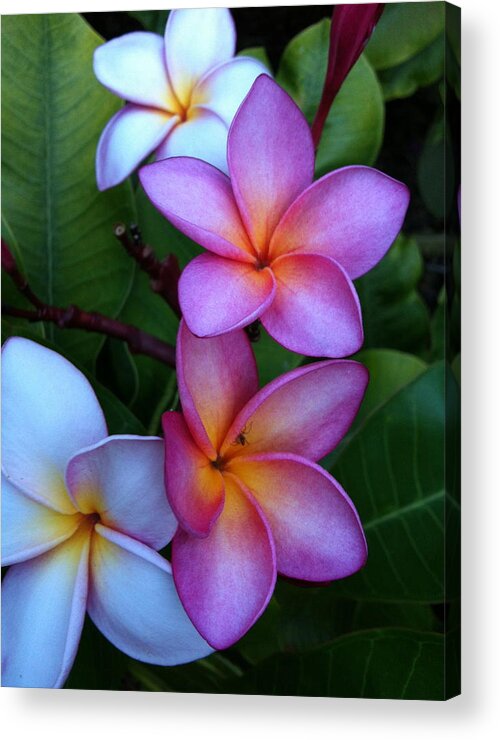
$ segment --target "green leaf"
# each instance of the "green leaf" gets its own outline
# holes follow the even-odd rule
[[[272,73],[272,66],[267,53],[266,49],[262,46],[259,47],[253,47],[245,49],[239,52],[236,56],[241,56],[250,57],[256,59],[262,63]]]
[[[121,103],[97,82],[92,71],[92,53],[102,40],[79,15],[73,14],[4,16],[2,24],[2,142],[3,211],[17,243],[26,274],[34,290],[48,303],[66,306],[72,303],[113,316],[117,314],[129,289],[133,266],[117,246],[112,230],[114,221],[132,218],[132,197],[128,184],[100,194],[96,187],[94,161],[98,138],[106,123],[119,107]],[[91,368],[102,342],[101,336],[75,330],[65,331],[47,324],[46,336]]]
[[[241,680],[230,683],[226,691],[241,694],[261,694],[303,696],[357,697],[393,699],[441,700],[445,698],[444,671],[444,638],[439,634],[400,629],[377,629],[344,636],[334,641],[326,647],[296,655],[275,655],[250,670]]]
[[[425,204],[430,213],[437,218],[443,218],[447,215],[454,204],[456,195],[454,181],[454,159],[450,133],[443,114],[440,114],[428,130],[424,144],[418,163],[417,174],[420,193]]]
[[[168,10],[133,10],[128,12],[128,14],[141,23],[145,30],[159,34],[163,36],[168,16],[170,11]]]
[[[378,70],[384,70],[401,64],[420,52],[444,32],[445,2],[400,2],[392,4],[386,4],[384,11],[366,48],[365,52],[373,67]]]
[[[271,338],[262,325],[259,326],[260,336],[258,341],[252,344],[259,372],[259,381],[261,387],[277,377],[299,366],[304,361],[304,356],[295,353],[288,350]]]
[[[401,64],[379,72],[379,79],[382,86],[385,101],[408,97],[414,94],[419,88],[428,86],[439,81],[444,75],[444,65],[445,51],[444,36],[440,34],[430,45]]]
[[[316,161],[316,172],[318,176],[343,165],[360,164],[373,164],[378,154],[382,141],[384,121],[384,107],[380,85],[376,75],[366,58],[362,55],[347,77],[335,100],[325,125]],[[311,124],[313,120],[321,97],[328,56],[330,21],[325,19],[297,35],[287,46],[282,57],[276,79],[293,97]]]
[[[449,568],[445,582],[445,525],[446,529],[446,557],[458,564],[458,527],[459,523],[455,476],[459,455],[459,440],[456,434],[458,411],[458,389],[452,373],[442,362],[431,367],[373,411],[351,437],[333,467],[332,473],[346,489],[358,509],[368,541],[368,562],[359,573],[334,585],[340,595],[361,599],[425,602],[440,602],[457,597],[457,568]],[[447,443],[445,467],[445,438]]]
[[[163,667],[146,664],[131,660],[128,665],[129,671],[135,682],[139,684],[140,690],[164,692],[168,691],[198,693],[219,693],[226,682],[238,679],[242,674],[241,670],[227,657],[220,653],[215,653],[209,657],[190,664],[171,667]]]
[[[423,273],[423,261],[417,244],[414,239],[401,234],[382,261],[372,270],[355,281],[362,308],[365,338],[364,344],[365,348],[378,347],[394,348],[405,351],[418,352],[429,346],[429,317],[428,310],[417,289]]]

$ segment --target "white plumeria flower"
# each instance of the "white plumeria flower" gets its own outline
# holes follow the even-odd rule
[[[96,153],[96,173],[99,190],[104,190],[120,183],[149,155],[155,151],[157,160],[175,156],[190,156],[202,159],[227,173],[226,148],[228,129],[239,106],[257,77],[268,71],[262,63],[249,57],[234,57],[236,42],[235,26],[229,10],[224,8],[172,10],[169,15],[164,38],[151,32],[134,32],[112,40],[96,49],[94,57],[94,71],[99,81],[112,92],[129,102],[108,123],[101,136]]]
[[[187,662],[206,656],[211,650],[189,621],[175,591],[170,564],[155,551],[168,544],[178,526],[165,496],[163,476],[164,451],[161,438],[126,435],[108,437],[103,413],[88,380],[69,362],[52,350],[17,336],[7,341],[3,348],[2,531],[2,565],[11,565],[2,585],[2,683],[7,686],[30,687],[62,687],[75,659],[86,609],[94,623],[114,645],[137,660],[165,665]]]

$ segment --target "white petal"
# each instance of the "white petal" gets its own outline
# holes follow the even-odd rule
[[[213,165],[226,174],[228,170],[226,154],[228,129],[226,125],[218,115],[205,108],[198,107],[191,109],[192,116],[185,122],[177,126],[159,148],[156,153],[156,160],[177,156],[188,156],[203,160]]]
[[[192,105],[204,105],[219,115],[229,127],[240,105],[257,77],[262,74],[270,75],[267,69],[260,61],[247,57],[238,57],[220,65],[206,75],[195,87],[192,97]]]
[[[78,513],[71,515],[62,514],[34,501],[13,485],[2,475],[2,567],[27,560],[46,552],[67,539],[76,531],[82,519],[82,515]]]
[[[92,544],[88,611],[95,624],[114,645],[127,654],[136,659],[161,665],[174,665],[200,659],[213,651],[195,629],[186,614],[177,595],[169,563],[151,549],[126,536],[97,523]]]
[[[196,82],[215,66],[232,58],[235,52],[236,38],[234,23],[229,10],[225,8],[209,8],[207,9],[187,9],[173,10],[169,16],[165,32],[165,45],[166,59],[169,77],[177,97],[186,108]]]
[[[98,80],[112,92],[127,101],[147,106],[152,106],[175,113],[179,111],[179,104],[173,93],[168,79],[165,59],[164,40],[160,35],[147,32],[134,32],[111,40],[97,48],[94,53],[94,71]]]
[[[131,104],[127,104],[111,118],[101,134],[96,153],[96,174],[98,189],[103,190],[115,186],[128,177],[144,158],[150,154],[162,141],[179,120],[177,116],[151,108]]]
[[[3,686],[42,688],[58,688],[63,685],[72,666],[78,646],[85,614],[88,583],[89,530],[83,526],[71,539],[39,557],[11,567],[2,584],[2,682]]]
[[[83,374],[59,354],[27,339],[14,336],[5,343],[2,351],[3,367],[3,393],[2,452],[3,469],[9,481],[40,502],[63,513],[74,513],[75,509],[65,489],[64,476],[67,461],[78,451],[108,435],[102,410],[91,386]]]
[[[68,464],[66,478],[68,489],[78,509],[85,513],[99,512],[102,523],[127,534],[158,550],[165,546],[171,539],[177,528],[177,522],[167,501],[164,480],[164,441],[159,438],[124,435],[110,437],[89,448],[78,453]]]

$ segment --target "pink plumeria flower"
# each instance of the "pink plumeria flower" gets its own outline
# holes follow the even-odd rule
[[[337,445],[346,432],[359,408],[367,383],[367,371],[361,364],[347,360],[331,360],[310,364],[279,377],[259,391],[256,366],[249,340],[243,330],[204,340],[194,336],[182,320],[177,341],[177,373],[182,412],[166,412],[163,417],[166,451],[165,463],[167,495],[181,526],[172,540],[173,575],[181,601],[197,629],[214,648],[224,649],[240,638],[262,614],[272,594],[278,572],[292,578],[321,583],[349,576],[364,565],[367,552],[363,529],[353,504],[338,482],[315,462]]]
[[[310,129],[301,111],[287,94],[269,77],[259,76],[236,114],[228,136],[229,177],[208,164],[192,158],[180,157],[148,165],[139,172],[142,184],[152,202],[176,227],[210,251],[195,258],[183,272],[179,286],[180,303],[186,323],[194,334],[204,337],[219,335],[246,325],[260,317],[266,330],[281,344],[291,350],[311,356],[342,357],[356,352],[364,341],[360,305],[352,280],[372,268],[385,254],[401,228],[410,198],[406,186],[374,169],[360,166],[345,167],[329,174],[313,184],[314,152]]]
[[[94,58],[94,71],[99,81],[112,92],[129,102],[108,123],[100,138],[96,159],[97,184],[100,190],[112,187],[125,179],[145,157],[154,152],[157,160],[179,155],[198,157],[226,171],[226,148],[228,129],[233,117],[256,77],[267,70],[259,61],[248,57],[234,58],[236,39],[234,23],[228,8],[172,10],[169,15],[164,38],[151,32],[134,32],[112,40],[97,49]]]
[[[170,564],[155,551],[168,543],[178,525],[165,497],[163,477],[164,452],[162,439],[126,435],[109,437],[102,411],[89,382],[74,366],[58,354],[29,340],[16,337],[7,341],[3,348],[2,531],[2,565],[11,565],[2,585],[2,685],[25,687],[62,687],[74,661],[86,611],[99,629],[115,646],[138,660],[165,665],[178,664],[206,656],[211,650],[187,618],[175,590]]]

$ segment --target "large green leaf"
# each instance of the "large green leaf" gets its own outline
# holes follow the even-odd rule
[[[384,121],[384,109],[381,89],[376,74],[363,54],[349,74],[335,100],[326,122],[317,156],[316,166],[317,176],[341,166],[355,164],[372,164],[376,159],[382,140]],[[291,94],[311,124],[320,101],[328,57],[330,21],[325,19],[297,35],[284,50],[276,80]]]
[[[455,201],[456,194],[453,150],[449,128],[445,120],[444,112],[440,111],[436,119],[431,125],[427,133],[422,151],[419,158],[417,172],[419,188],[423,200],[430,213],[437,218],[444,218],[449,212]]]
[[[372,270],[357,280],[356,285],[362,308],[365,338],[364,344],[365,348],[378,347],[392,348],[412,352],[420,352],[430,344],[428,311],[417,289],[423,273],[423,261],[417,244],[414,239],[401,234],[382,261]]]
[[[445,698],[445,656],[443,636],[432,632],[422,632],[400,629],[377,629],[344,636],[332,642],[329,646],[297,655],[274,655],[252,669],[241,679],[229,683],[227,690],[232,693],[304,696],[355,697],[396,699],[414,699],[441,700]]]
[[[121,103],[97,82],[92,72],[92,55],[101,40],[79,15],[73,14],[6,16],[2,19],[2,139],[3,212],[9,233],[15,238],[25,271],[35,291],[47,302],[64,306],[73,303],[111,315],[117,314],[129,289],[133,266],[125,255],[118,249],[112,231],[113,221],[132,218],[132,197],[128,184],[100,194],[96,188],[94,158],[98,138],[108,119],[116,112]],[[47,336],[91,368],[102,341],[102,336],[73,330],[63,331],[47,324]]]
[[[359,512],[368,541],[368,562],[359,573],[334,585],[339,595],[362,599],[425,602],[441,602],[457,597],[459,520],[456,493],[456,475],[459,460],[458,417],[458,390],[451,370],[440,362],[423,373],[367,416],[364,422],[351,437],[333,466],[332,472],[350,494]],[[445,578],[445,527],[446,531],[446,556],[455,567],[449,568]],[[445,440],[447,458],[445,463]]]
[[[445,2],[400,2],[391,4],[387,4],[374,32],[366,48],[366,55],[376,70],[383,70],[401,64],[420,52],[444,32]]]
[[[381,83],[385,100],[389,101],[395,99],[408,97],[415,93],[418,88],[428,86],[439,81],[444,76],[445,61],[445,50],[444,35],[440,34],[432,43],[401,64],[387,69],[379,71],[379,79]]]

